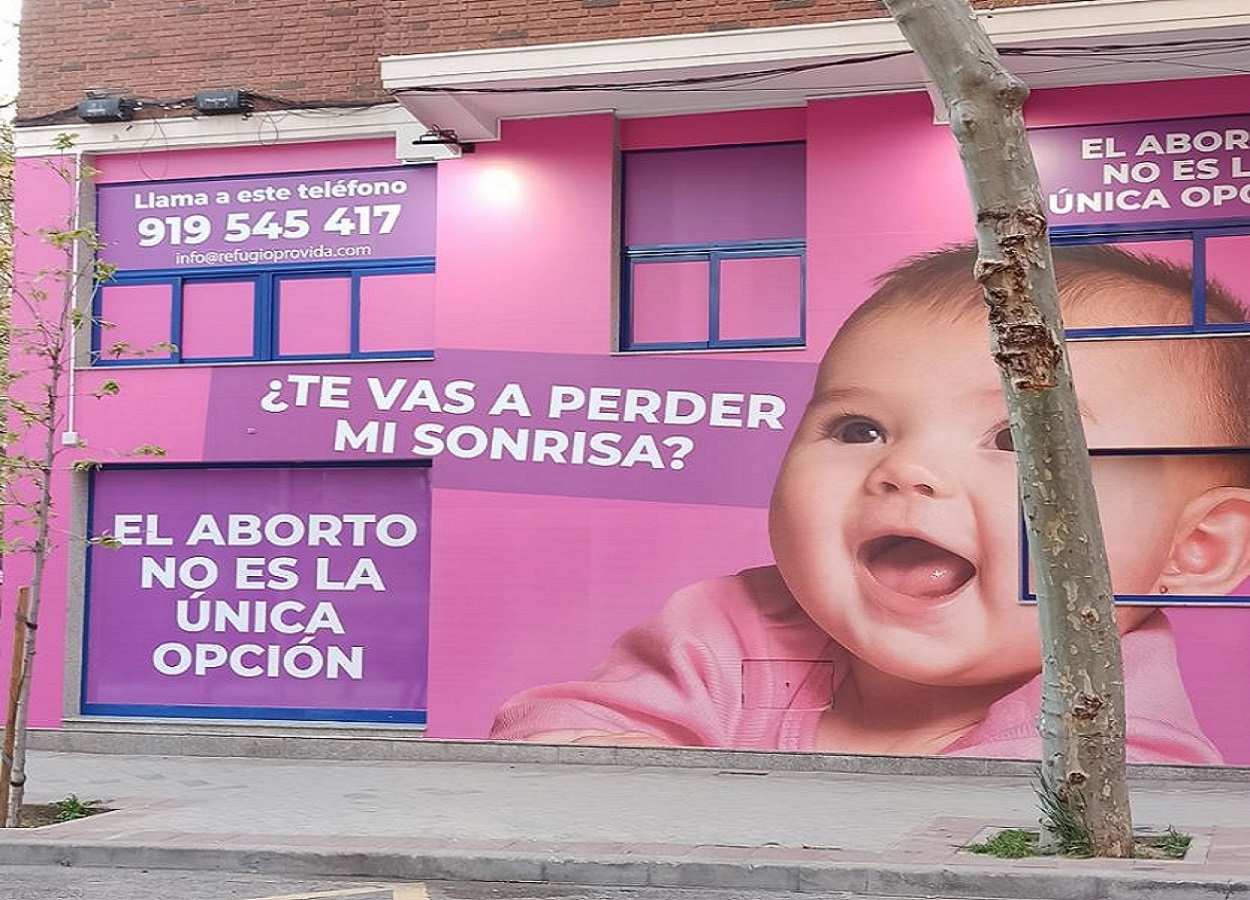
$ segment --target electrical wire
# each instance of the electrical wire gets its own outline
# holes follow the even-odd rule
[[[470,94],[491,95],[620,91],[637,92],[780,90],[751,84],[765,80],[848,66],[864,65],[912,54],[909,49],[868,55],[722,74],[630,81],[610,81],[547,85],[488,87],[468,87],[437,85],[417,85],[391,90],[392,95],[419,94],[442,95]],[[1055,45],[1031,47],[999,47],[999,52],[1003,57],[1067,60],[1087,59],[1087,70],[1115,64],[1141,64],[1164,61],[1198,71],[1243,74],[1247,68],[1199,64],[1196,57],[1250,50],[1250,37],[1202,38],[1134,44]],[[256,92],[244,92],[273,109],[252,111],[285,111],[295,114],[349,114],[385,105],[390,101],[370,101],[293,98]],[[61,124],[74,118],[77,105],[34,117],[15,119],[17,127]],[[135,98],[136,110],[155,108],[164,111],[175,111],[194,106],[194,96],[173,99]],[[1033,74],[1046,74],[1060,69],[1046,69]]]
[[[580,84],[509,87],[473,87],[417,86],[397,89],[392,93],[470,93],[479,94],[548,93],[594,91],[620,91],[689,88],[703,85],[730,84],[746,80],[802,73],[837,67],[864,64],[909,55],[911,50],[899,50],[885,53],[736,73],[641,81],[604,82]]]
[[[271,104],[276,111],[333,112],[351,113],[389,104],[390,100],[358,101],[321,99],[299,100],[249,92],[241,92],[253,98]],[[16,127],[30,127],[61,124],[72,121],[77,117],[77,104],[37,116],[15,119]],[[190,108],[194,110],[195,102],[194,96],[167,100],[152,98],[132,98],[135,112],[151,109],[166,111],[176,111]],[[138,121],[155,119],[160,117],[141,117]],[[262,112],[270,110],[251,110],[248,112]]]
[[[909,55],[911,51],[893,52],[736,73],[670,79],[511,87],[466,87],[435,85],[418,85],[393,90],[397,94],[421,93],[438,94],[485,94],[544,93],[594,91],[655,91],[713,85],[738,84],[760,78],[774,77],[851,65],[859,65]],[[1118,44],[1094,45],[1087,47],[1065,46],[1022,48],[1000,48],[999,53],[1006,57],[1071,59],[1080,57],[1105,58],[1103,54],[1153,53],[1149,59],[1109,58],[1107,62],[1152,62],[1175,55],[1192,56],[1199,47],[1214,54],[1250,49],[1250,37],[1246,38],[1200,39],[1134,45]],[[1227,69],[1238,73],[1242,69]]]
[[[315,100],[301,100],[254,92],[247,92],[248,96],[272,104],[276,107],[287,109],[333,109],[356,110],[367,109],[381,105],[385,105],[385,101],[342,100],[321,99]]]

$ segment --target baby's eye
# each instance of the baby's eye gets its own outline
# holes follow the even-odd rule
[[[886,433],[884,427],[874,420],[859,416],[848,416],[835,421],[830,431],[830,437],[838,442],[850,444],[864,444],[885,441]]]
[[[1003,427],[994,433],[991,442],[994,449],[1003,451],[1014,452],[1014,441],[1009,427]]]

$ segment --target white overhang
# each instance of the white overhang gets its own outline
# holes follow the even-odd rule
[[[70,152],[90,154],[144,152],[339,140],[350,138],[394,138],[398,130],[412,126],[412,115],[396,103],[387,103],[376,107],[346,111],[335,109],[304,109],[254,113],[248,116],[205,116],[138,119],[114,123],[80,123],[14,128],[14,140],[18,156],[42,156],[56,153],[66,137],[70,139]]]
[[[891,18],[833,23],[384,57],[381,62],[383,84],[421,123],[453,131],[464,142],[495,139],[502,119],[612,111],[621,117],[633,117],[799,105],[815,98],[926,90],[927,80]],[[1250,4],[1247,0],[1083,0],[1072,2],[981,11],[978,16],[1013,70],[1034,87],[1168,80],[1244,73],[1250,69]]]

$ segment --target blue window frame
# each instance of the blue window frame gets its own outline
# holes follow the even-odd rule
[[[1243,461],[1250,457],[1250,446],[1209,446],[1205,447],[1162,447],[1094,448],[1089,449],[1092,465],[1098,467],[1099,461],[1167,458],[1198,461],[1212,457]],[[1120,605],[1143,606],[1250,607],[1250,581],[1245,581],[1228,593],[1201,594],[1171,592],[1166,594],[1114,593],[1113,600]],[[1038,597],[1032,586],[1031,559],[1026,522],[1022,512],[1019,521],[1019,596],[1024,603],[1037,603]],[[1244,461],[1241,465],[1250,466],[1250,461]]]
[[[1222,322],[1209,320],[1206,305],[1206,287],[1209,280],[1224,281],[1245,267],[1243,260],[1250,259],[1250,223],[1170,225],[1153,228],[1134,227],[1112,228],[1062,228],[1053,230],[1051,241],[1054,246],[1112,244],[1133,253],[1155,256],[1192,270],[1190,315],[1185,321],[1066,329],[1065,336],[1070,340],[1164,337],[1191,337],[1202,335],[1250,334],[1250,322]]]
[[[183,271],[118,273],[97,287],[93,301],[92,363],[101,366],[323,359],[426,358],[433,357],[433,258],[371,264],[303,266],[257,272],[255,268],[220,268],[204,273]]]
[[[1189,270],[1189,310],[1170,321],[1151,324],[1128,324],[1112,321],[1103,326],[1065,329],[1068,340],[1096,342],[1133,341],[1159,345],[1168,341],[1203,342],[1237,342],[1250,356],[1250,311],[1239,310],[1227,302],[1208,304],[1208,285],[1215,281],[1242,303],[1250,303],[1250,275],[1244,261],[1250,258],[1250,222],[1242,221],[1216,225],[1183,223],[1146,227],[1056,228],[1050,237],[1054,246],[1111,244],[1134,255],[1152,256],[1175,265],[1178,284]],[[1146,464],[1163,458],[1178,464],[1209,465],[1213,459],[1223,459],[1230,468],[1250,471],[1250,444],[1223,444],[1218,440],[1181,446],[1102,446],[1089,448],[1097,485],[1099,468],[1132,466],[1137,459]],[[1116,603],[1143,606],[1250,606],[1250,580],[1225,593],[1204,594],[1171,592],[1165,594],[1115,593]],[[1028,537],[1022,514],[1020,522],[1019,596],[1028,603],[1038,599],[1031,585]],[[1110,315],[1124,315],[1128,307],[1121,302],[1107,307]],[[1196,370],[1192,377],[1198,381],[1205,373]],[[1153,374],[1143,368],[1143,378]],[[1242,486],[1241,476],[1237,476],[1237,486]]]
[[[639,351],[802,346],[805,340],[805,245],[800,240],[675,247],[625,248],[623,278],[624,310],[621,323],[621,348]],[[786,263],[786,271],[749,280],[764,283],[759,291],[733,290],[735,264],[763,263],[768,260]],[[696,277],[658,280],[658,286],[649,276],[662,270],[656,267],[680,268],[691,263]],[[639,313],[650,303],[664,303],[668,316],[652,314],[645,326]],[[656,329],[669,331],[666,336],[648,339]],[[765,303],[751,302],[766,294],[774,295]],[[677,281],[676,289],[664,290],[666,281]]]
[[[691,350],[803,346],[805,339],[805,146],[800,143],[767,144],[633,151],[623,154],[621,282],[618,348],[627,351]]]

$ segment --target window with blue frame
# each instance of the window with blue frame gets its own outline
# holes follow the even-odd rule
[[[801,142],[738,146],[632,151],[623,154],[622,282],[619,349],[638,351],[800,346],[804,343],[805,147]]]
[[[315,359],[417,358],[433,356],[434,262],[429,258],[345,266],[287,267],[269,270],[219,268],[211,271],[118,273],[97,288],[94,301],[93,362],[97,365],[125,365]]]
[[[1250,268],[1245,264],[1250,258],[1250,225],[1239,223],[1185,227],[1094,229],[1073,228],[1055,229],[1051,243],[1056,246],[1107,244],[1133,255],[1160,259],[1189,272],[1190,308],[1185,314],[1163,314],[1162,306],[1153,314],[1159,321],[1149,321],[1149,316],[1135,315],[1133,323],[1110,321],[1095,327],[1070,328],[1065,331],[1067,339],[1072,340],[1250,334],[1250,322],[1240,315],[1230,322],[1228,312],[1218,314],[1208,311],[1206,299],[1209,282],[1219,283],[1245,302],[1250,302]]]
[[[1131,256],[1170,264],[1142,270],[1137,263],[1108,256],[1067,257],[1067,266],[1087,264],[1100,273],[1074,288],[1085,292],[1076,326],[1065,329],[1067,340],[1080,343],[1071,349],[1078,397],[1085,377],[1094,381],[1111,365],[1119,378],[1140,378],[1140,388],[1124,398],[1120,416],[1089,414],[1091,470],[1105,524],[1106,530],[1116,602],[1140,605],[1250,605],[1250,581],[1233,562],[1244,554],[1240,524],[1250,489],[1250,270],[1250,221],[1055,229],[1050,238],[1055,248],[1096,245],[1113,247]],[[1149,559],[1149,547],[1180,540],[1182,525],[1203,542],[1179,569],[1168,557],[1173,585],[1133,554]],[[1138,516],[1138,510],[1159,511],[1183,497],[1183,517],[1160,534],[1151,535],[1152,515]],[[1035,600],[1027,542],[1021,519],[1020,596]],[[1188,297],[1188,303],[1159,302],[1155,289]],[[1231,539],[1223,543],[1207,538],[1217,532]],[[1066,263],[1057,252],[1058,268]]]

